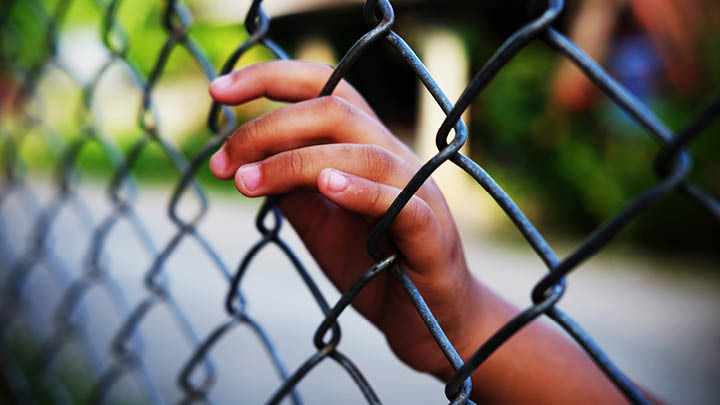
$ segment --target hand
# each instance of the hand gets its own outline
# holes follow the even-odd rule
[[[367,253],[365,243],[374,223],[387,209],[421,164],[411,151],[387,130],[361,96],[347,82],[342,81],[331,96],[316,98],[332,71],[329,67],[313,63],[277,61],[253,65],[216,80],[211,84],[210,93],[215,100],[225,104],[239,104],[262,97],[296,103],[279,109],[242,125],[211,159],[210,168],[214,175],[222,179],[234,178],[239,191],[249,197],[280,195],[278,204],[324,272],[340,291],[344,291],[375,262]],[[446,203],[436,184],[430,178],[397,217],[391,226],[387,245],[397,247],[401,265],[406,269],[451,340],[468,334],[466,318],[474,301],[474,281],[468,272],[459,237]],[[384,332],[393,351],[406,363],[417,370],[434,373],[449,366],[401,286],[386,273],[373,280],[353,302],[356,309]]]
[[[345,291],[375,262],[366,251],[365,244],[374,223],[387,209],[422,163],[383,126],[362,97],[347,83],[342,81],[331,96],[316,98],[332,71],[328,66],[301,62],[277,61],[253,65],[217,79],[209,86],[212,97],[223,104],[239,104],[262,97],[294,103],[244,124],[210,160],[211,172],[221,179],[234,179],[239,191],[249,197],[279,195],[278,204],[324,272],[340,291]],[[461,357],[465,360],[489,337],[519,311],[474,279],[468,270],[458,233],[443,196],[432,179],[428,179],[393,221],[383,247],[397,251],[400,261]],[[574,403],[580,398],[591,403],[621,403],[625,400],[578,346],[536,320],[502,346],[473,373],[471,398],[477,402],[542,403]],[[447,381],[454,373],[400,285],[387,271],[368,284],[352,303],[356,309],[382,331],[395,354],[408,365]]]

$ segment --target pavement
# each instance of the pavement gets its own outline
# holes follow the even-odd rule
[[[718,263],[698,258],[671,259],[655,257],[647,253],[610,249],[591,259],[568,277],[569,288],[559,306],[580,323],[629,377],[671,404],[713,404],[720,396],[720,280]],[[323,316],[287,258],[273,247],[261,252],[253,262],[242,285],[250,314],[261,324],[274,343],[288,370],[294,370],[315,352],[311,339]],[[342,338],[339,349],[354,361],[384,403],[446,404],[442,384],[434,378],[408,369],[391,353],[381,333],[350,308],[341,315]],[[165,264],[176,300],[202,339],[227,318],[223,308],[228,281],[195,240],[188,238],[181,242]],[[246,326],[239,326],[223,337],[211,352],[219,375],[210,397],[217,403],[264,403],[280,382],[258,338]],[[469,265],[480,279],[521,308],[530,304],[530,289],[546,270],[528,246],[507,245],[476,229],[461,228]],[[244,253],[260,238],[253,225],[258,203],[233,194],[211,194],[209,210],[198,228],[230,271],[234,271]],[[193,349],[183,340],[167,306],[153,309],[142,324],[143,357],[168,402],[175,403],[181,398],[176,372],[189,358]],[[140,280],[153,262],[125,220],[115,226],[106,243],[108,269],[124,291],[131,307],[148,295]],[[319,364],[297,387],[306,404],[364,403],[363,397],[348,375],[330,359]],[[83,270],[83,257],[89,248],[89,234],[70,209],[63,209],[52,229],[53,250],[63,259],[73,278]],[[167,186],[146,185],[136,201],[136,211],[158,249],[165,246],[177,230],[166,213],[170,193]],[[116,315],[108,295],[99,289],[92,291],[84,302],[89,314],[85,324],[96,347],[106,348],[124,315]],[[28,205],[13,196],[1,208],[5,237],[18,252],[29,239]],[[41,313],[48,315],[66,286],[53,277],[48,267],[40,266],[30,277],[29,290]],[[322,274],[288,224],[281,234],[302,260],[331,305],[340,295]],[[100,186],[83,187],[80,195],[89,203],[94,223],[106,217],[110,205]],[[191,216],[197,204],[190,198],[181,204],[183,214]],[[122,379],[115,392],[134,391],[132,379]],[[41,201],[51,194],[46,186],[39,186]],[[108,367],[109,356],[103,351],[102,368]],[[571,246],[567,240],[557,244]]]

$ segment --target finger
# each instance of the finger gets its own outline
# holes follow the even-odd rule
[[[282,152],[260,161],[244,165],[235,172],[235,184],[237,189],[246,196],[253,197],[283,193],[300,188],[316,188],[316,179],[322,169],[332,167],[357,176],[398,188],[405,187],[416,171],[394,153],[376,145],[364,144],[341,144],[316,145]],[[441,193],[434,182],[429,179],[418,191],[417,195],[427,201],[444,220],[451,217]]]
[[[261,97],[265,97],[275,100],[293,102],[318,97],[323,87],[333,72],[333,68],[327,65],[311,62],[289,61],[273,61],[254,64],[215,79],[210,86],[210,94],[219,103],[236,105]],[[332,94],[344,99],[375,118],[375,114],[361,95],[345,80],[341,80]]]
[[[424,269],[443,268],[443,263],[438,263],[449,255],[445,249],[447,245],[442,227],[432,208],[422,199],[414,195],[403,208],[393,221],[389,229],[393,240],[403,255],[409,267],[421,273]],[[370,180],[331,168],[321,170],[317,178],[317,188],[329,200],[348,210],[376,219],[384,214],[402,190],[398,188]]]
[[[221,149],[210,159],[210,168],[213,174],[222,179],[230,179],[241,165],[259,160],[270,155],[297,148],[326,143],[357,143],[376,144],[401,155],[406,159],[414,159],[410,152],[377,120],[340,98],[333,96],[329,96],[305,101],[279,109],[247,123],[238,129]]]
[[[242,166],[236,171],[235,182],[238,190],[247,196],[252,197],[283,193],[300,188],[316,188],[316,179],[321,170],[328,167],[335,167],[350,173],[397,187],[403,187],[411,177],[413,172],[403,161],[391,152],[376,145],[358,144],[330,144],[328,145],[318,145],[295,149],[277,154],[260,161]]]

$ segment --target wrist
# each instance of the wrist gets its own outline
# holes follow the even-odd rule
[[[452,327],[446,329],[447,336],[464,363],[477,349],[486,337],[488,328],[486,324],[487,313],[484,309],[486,296],[491,292],[473,276],[468,271],[467,277],[459,294],[456,294],[456,298],[461,304],[458,309],[459,317],[455,319]],[[430,373],[442,381],[449,381],[456,371],[452,366],[449,361],[445,360],[442,366]]]

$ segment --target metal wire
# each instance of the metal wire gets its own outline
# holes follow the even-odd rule
[[[26,247],[15,248],[6,219],[0,214],[0,251],[3,269],[0,320],[1,369],[15,399],[22,403],[37,402],[38,387],[58,403],[72,403],[75,399],[56,373],[57,358],[71,345],[80,347],[95,379],[85,401],[104,402],[124,377],[132,376],[150,403],[166,402],[143,356],[142,331],[150,313],[164,306],[192,353],[178,373],[178,383],[185,395],[185,402],[208,401],[217,376],[210,355],[215,345],[239,325],[251,329],[282,381],[267,402],[276,404],[287,397],[295,404],[302,402],[296,387],[319,363],[331,358],[350,376],[369,404],[381,401],[355,364],[339,350],[341,331],[337,321],[359,292],[385,271],[390,271],[404,289],[444,355],[456,372],[446,385],[445,394],[452,404],[469,403],[471,374],[497,349],[535,318],[544,314],[564,328],[631,403],[648,403],[643,393],[618,369],[577,323],[556,307],[566,289],[566,276],[591,256],[605,247],[632,219],[665,194],[676,191],[697,202],[720,222],[720,201],[687,180],[692,160],[685,149],[720,113],[720,97],[716,96],[682,129],[674,133],[602,67],[551,25],[563,10],[563,0],[550,0],[545,11],[511,35],[482,67],[455,104],[447,98],[411,47],[392,30],[395,16],[389,0],[367,0],[362,13],[370,29],[347,51],[318,96],[328,95],[368,48],[383,40],[396,50],[447,115],[436,136],[438,153],[421,167],[375,226],[367,241],[367,251],[376,261],[331,307],[306,269],[279,234],[284,219],[270,197],[260,208],[255,223],[260,238],[244,256],[234,273],[197,228],[208,210],[207,196],[195,180],[196,174],[237,125],[233,111],[214,102],[210,108],[207,125],[213,135],[188,161],[160,131],[153,92],[175,47],[185,48],[210,81],[216,76],[212,64],[189,33],[192,15],[179,0],[166,0],[160,24],[168,35],[147,78],[127,56],[130,42],[116,16],[121,0],[95,1],[102,16],[100,32],[109,57],[89,83],[80,79],[57,57],[59,31],[72,0],[60,0],[51,11],[39,0],[32,1],[35,19],[47,30],[41,59],[30,66],[14,65],[14,26],[5,23],[16,2],[11,0],[0,16],[3,39],[0,57],[4,68],[21,78],[20,90],[12,103],[17,125],[0,124],[3,147],[3,183],[0,189],[0,213],[11,198],[20,200],[32,227]],[[477,163],[459,152],[468,137],[461,115],[511,59],[535,39],[543,41],[577,65],[603,92],[662,145],[654,163],[658,182],[636,196],[626,207],[585,239],[573,252],[561,259],[504,190]],[[395,256],[381,252],[379,242],[391,223],[430,175],[447,160],[466,172],[499,204],[549,270],[532,291],[532,304],[485,341],[466,362],[461,359],[408,275],[395,261]],[[271,244],[280,248],[325,316],[312,339],[317,351],[292,372],[288,371],[260,321],[249,316],[242,290],[243,278],[257,254]],[[200,338],[170,286],[167,261],[185,239],[195,241],[229,285],[224,307],[228,317],[207,336]],[[176,228],[173,237],[159,248],[133,207],[137,192],[132,173],[142,152],[154,143],[177,170],[177,182],[170,199],[168,216]],[[137,120],[142,133],[124,155],[100,129],[92,108],[98,83],[115,64],[125,68],[143,98]],[[129,306],[122,290],[105,263],[111,233],[125,220],[153,263],[144,274],[145,296],[134,308]],[[77,113],[77,136],[66,142],[45,124],[36,91],[44,72],[52,68],[61,71],[82,90],[82,101]],[[97,144],[113,168],[105,193],[111,211],[97,222],[79,192],[81,184],[75,180],[77,157],[88,144]],[[54,197],[41,206],[37,189],[27,179],[20,151],[25,141],[39,133],[57,161]],[[68,210],[85,230],[87,248],[81,274],[75,276],[50,242],[58,217]],[[243,24],[249,35],[226,60],[218,74],[229,73],[243,54],[256,47],[266,47],[278,60],[290,58],[269,36],[269,21],[258,0],[253,0]],[[85,299],[93,290],[102,290],[120,319],[110,348],[96,348],[83,323],[91,311]],[[62,291],[50,323],[43,321],[33,300],[32,273],[46,270]],[[29,371],[21,366],[12,349],[18,338],[18,328],[27,330],[37,341],[38,355]],[[188,197],[200,203],[197,212],[189,218],[180,217],[179,206]],[[103,365],[99,351],[110,349],[113,361]],[[456,135],[447,142],[451,129]]]

